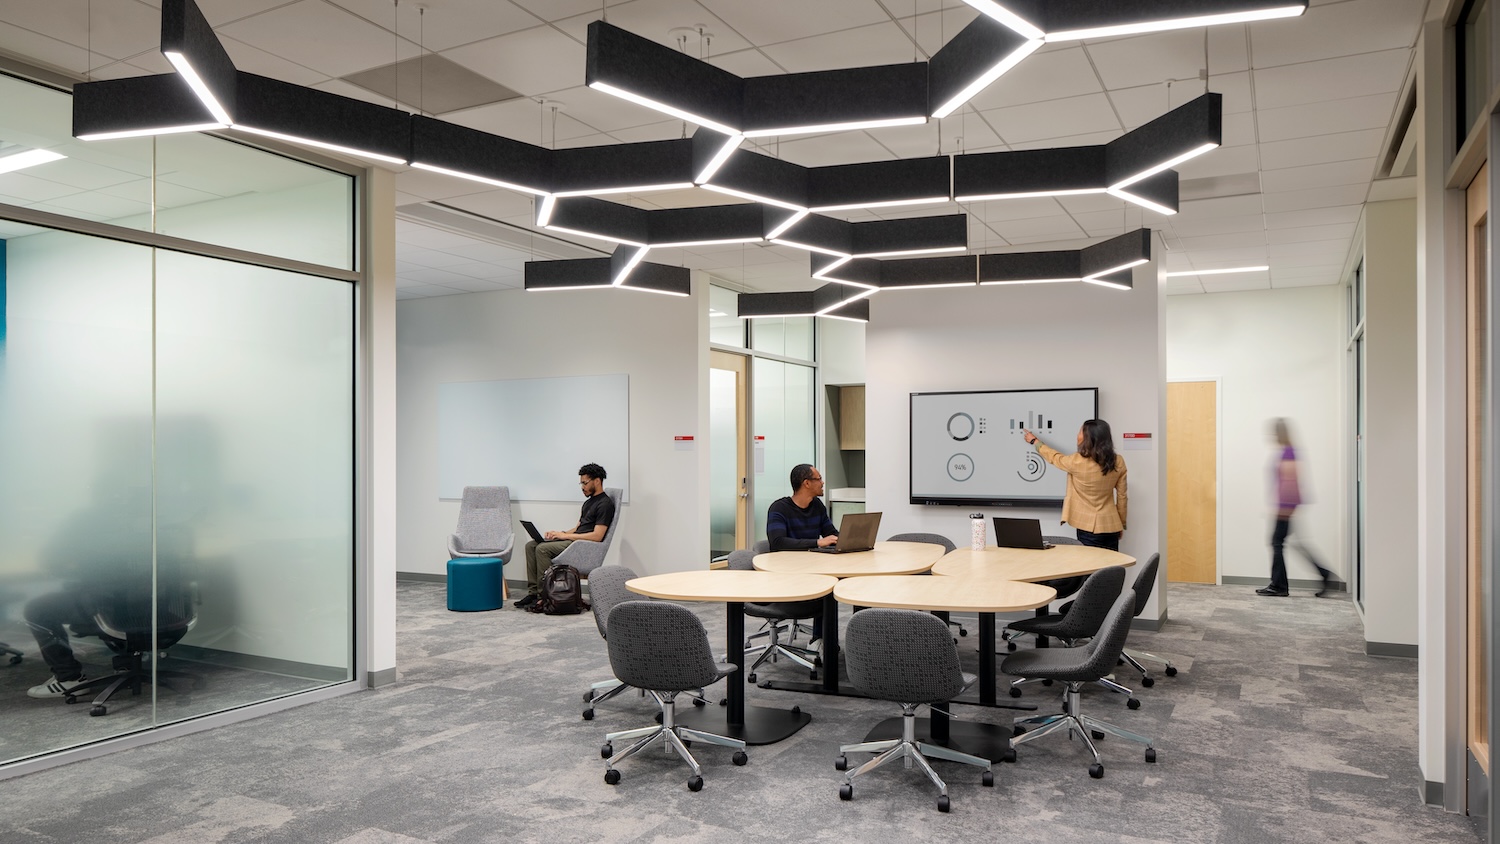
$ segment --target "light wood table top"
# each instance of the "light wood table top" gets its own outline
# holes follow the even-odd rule
[[[933,574],[974,579],[986,578],[1019,581],[1040,581],[1087,575],[1106,567],[1116,565],[1128,567],[1135,564],[1136,559],[1123,553],[1089,546],[1059,545],[1045,550],[1006,548],[988,546],[982,551],[961,548],[947,554],[932,567]]]
[[[625,583],[627,589],[638,594],[669,600],[731,602],[785,602],[817,599],[829,594],[837,582],[835,578],[816,574],[796,574],[735,570],[693,570],[634,578]]]
[[[885,607],[937,611],[993,613],[1032,609],[1048,604],[1056,598],[1056,589],[1041,584],[986,578],[903,576],[868,576],[840,580],[834,590],[835,597],[841,603],[867,607]]]
[[[944,554],[943,546],[929,543],[881,541],[876,543],[873,551],[834,554],[805,551],[784,551],[755,555],[753,562],[755,568],[761,571],[827,575],[839,578],[860,576],[917,574],[929,570]]]

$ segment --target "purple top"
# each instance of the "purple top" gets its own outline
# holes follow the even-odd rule
[[[1296,459],[1294,448],[1289,445],[1284,448],[1280,457],[1273,467],[1273,489],[1277,490],[1278,509],[1289,510],[1301,504],[1300,492],[1295,474],[1288,476],[1283,475],[1281,469],[1282,463],[1288,461],[1295,463]]]

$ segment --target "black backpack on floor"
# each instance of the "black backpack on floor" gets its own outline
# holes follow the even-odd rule
[[[546,614],[557,615],[578,614],[589,609],[589,604],[583,599],[580,573],[575,567],[564,564],[553,564],[544,572],[540,586],[540,592],[537,602],[532,606],[532,611]]]

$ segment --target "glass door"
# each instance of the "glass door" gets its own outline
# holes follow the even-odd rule
[[[725,558],[731,550],[747,548],[750,529],[748,506],[750,493],[748,465],[748,357],[714,349],[710,354],[709,390],[711,561]]]
[[[1467,745],[1473,766],[1477,766],[1487,779],[1489,771],[1488,720],[1488,620],[1485,614],[1491,588],[1489,568],[1484,565],[1487,495],[1484,468],[1491,445],[1486,435],[1490,410],[1486,365],[1488,345],[1489,282],[1487,244],[1487,190],[1488,166],[1484,165],[1467,190],[1467,340],[1466,344],[1468,412],[1466,416],[1467,434],[1467,613]]]

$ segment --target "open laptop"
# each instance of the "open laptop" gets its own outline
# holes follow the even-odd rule
[[[541,533],[532,522],[525,520],[520,520],[520,523],[533,540],[540,544],[545,541]]]
[[[998,547],[1040,550],[1055,547],[1043,539],[1039,520],[999,517],[994,517],[995,543]]]
[[[816,547],[808,550],[824,553],[849,553],[873,550],[882,512],[872,513],[846,513],[840,523],[838,542],[834,546]]]

